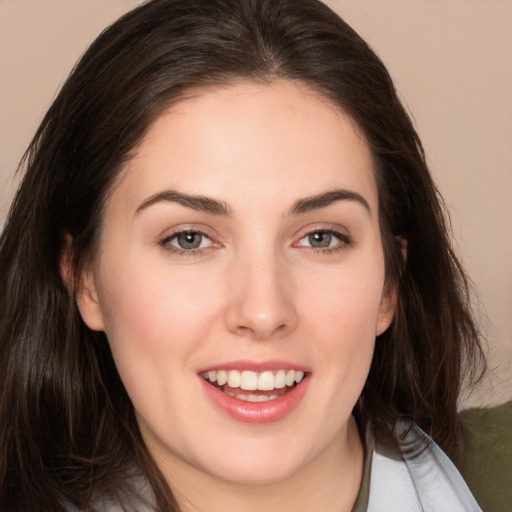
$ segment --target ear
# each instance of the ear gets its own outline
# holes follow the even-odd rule
[[[70,295],[73,291],[73,270],[71,254],[72,238],[70,234],[64,231],[61,236],[61,244],[59,258],[59,267],[60,275]]]
[[[394,237],[394,239],[397,244],[402,256],[404,262],[408,261],[407,260],[408,250],[408,240],[403,235],[399,235]]]
[[[376,336],[378,336],[385,332],[389,327],[394,317],[397,306],[398,295],[396,285],[386,282],[384,288],[379,309],[376,331]],[[400,235],[394,237],[394,240],[397,245],[397,247],[400,252],[404,262],[407,262],[408,241],[404,236]]]
[[[76,301],[83,320],[90,329],[97,331],[104,331],[104,321],[103,314],[98,297],[97,289],[95,281],[94,273],[92,269],[87,269],[83,271],[78,284],[76,295]]]
[[[70,294],[75,294],[75,298],[82,318],[88,327],[93,330],[100,331],[104,330],[103,316],[98,299],[94,274],[91,269],[83,270],[76,284],[71,254],[72,238],[68,233],[64,233],[62,237],[59,264],[60,275]]]
[[[385,332],[391,324],[392,320],[393,320],[397,304],[397,295],[396,286],[386,283],[383,292],[380,303],[376,328],[376,336],[378,336]]]

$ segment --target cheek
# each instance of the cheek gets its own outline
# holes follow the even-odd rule
[[[381,258],[366,258],[356,264],[347,264],[332,268],[322,273],[306,274],[298,288],[301,292],[305,310],[310,310],[310,320],[316,323],[317,328],[335,332],[344,339],[361,339],[361,336],[374,340],[375,336],[384,283],[384,266]]]
[[[309,294],[304,295],[302,301],[303,318],[307,323],[309,333],[308,337],[315,340],[311,347],[317,360],[322,361],[322,366],[329,378],[332,386],[342,387],[351,397],[348,402],[356,400],[367,377],[373,354],[381,300],[384,277],[383,265],[379,265],[379,259],[373,259],[369,265],[352,265],[347,273],[342,267],[323,276],[317,274],[315,280],[310,279],[308,284],[302,283],[301,288],[310,290]]]
[[[205,281],[206,276],[199,272],[193,272],[186,268],[182,271],[170,272],[168,266],[145,262],[141,264],[133,263],[125,265],[126,272],[119,266],[103,273],[109,277],[104,282],[99,295],[105,315],[105,322],[107,334],[114,344],[121,337],[133,344],[140,344],[146,350],[166,350],[171,344],[176,350],[182,339],[187,340],[187,346],[194,337],[198,337],[211,323],[211,314],[216,294],[212,276],[208,277],[209,281]]]
[[[337,294],[336,300],[317,300],[311,310],[311,331],[315,331],[317,342],[315,349],[316,357],[329,367],[333,379],[344,379],[344,386],[352,387],[356,390],[362,385],[366,379],[372,359],[375,341],[375,329],[377,318],[378,300],[369,294],[366,301],[360,300],[361,296],[357,294],[359,287],[346,287],[342,292]]]
[[[123,265],[105,266],[104,275],[109,277],[103,280],[98,294],[104,315],[105,329],[119,373],[130,397],[137,409],[145,409],[148,395],[172,396],[166,392],[170,387],[184,384],[177,376],[191,374],[186,371],[191,364],[193,357],[209,334],[218,317],[218,293],[212,279],[205,285],[205,276],[197,272],[193,274],[185,270],[171,274],[165,266],[161,267],[149,264],[139,265],[127,262]]]

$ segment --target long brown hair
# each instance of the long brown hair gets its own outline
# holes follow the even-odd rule
[[[369,377],[355,411],[361,423],[372,422],[379,434],[394,439],[393,424],[398,418],[417,422],[448,454],[454,454],[460,441],[457,402],[462,379],[474,374],[481,354],[478,332],[470,312],[467,279],[452,249],[440,197],[428,171],[421,143],[397,95],[386,68],[365,42],[341,19],[318,0],[152,0],[130,12],[100,35],[80,60],[44,118],[23,160],[25,173],[0,240],[0,509],[4,511],[63,511],[67,505],[89,511],[101,506],[101,499],[132,503],[142,480],[149,483],[156,511],[178,510],[172,495],[142,441],[131,405],[115,367],[105,335],[89,330],[80,318],[74,297],[60,277],[59,258],[66,234],[71,235],[71,263],[76,275],[91,260],[98,245],[104,202],[118,174],[158,115],[193,88],[243,80],[267,83],[278,78],[302,82],[354,117],[372,152],[379,195],[381,228],[388,282],[397,287],[399,306],[392,327],[378,338]],[[407,243],[407,259],[402,256],[403,243]]]

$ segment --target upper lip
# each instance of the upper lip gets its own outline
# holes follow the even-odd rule
[[[221,363],[212,364],[202,368],[197,372],[200,373],[216,370],[234,370],[243,371],[245,370],[260,373],[266,371],[289,370],[303,371],[305,373],[311,373],[311,368],[301,364],[283,360],[270,360],[262,361],[240,360],[232,361]]]

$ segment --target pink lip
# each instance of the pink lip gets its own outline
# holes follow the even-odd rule
[[[203,368],[197,373],[200,373],[216,370],[235,370],[244,371],[244,370],[257,372],[270,371],[276,371],[281,369],[286,370],[293,370],[302,371],[305,373],[311,373],[311,369],[302,365],[292,363],[288,361],[278,360],[272,360],[259,362],[246,360],[241,360],[237,361],[232,361],[224,363],[220,363]]]
[[[283,419],[291,413],[299,404],[306,392],[310,381],[310,374],[308,373],[302,381],[286,394],[278,398],[264,402],[250,402],[242,400],[229,396],[210,384],[200,376],[198,376],[207,396],[211,399],[216,406],[233,419],[247,423],[259,424],[276,422]]]

